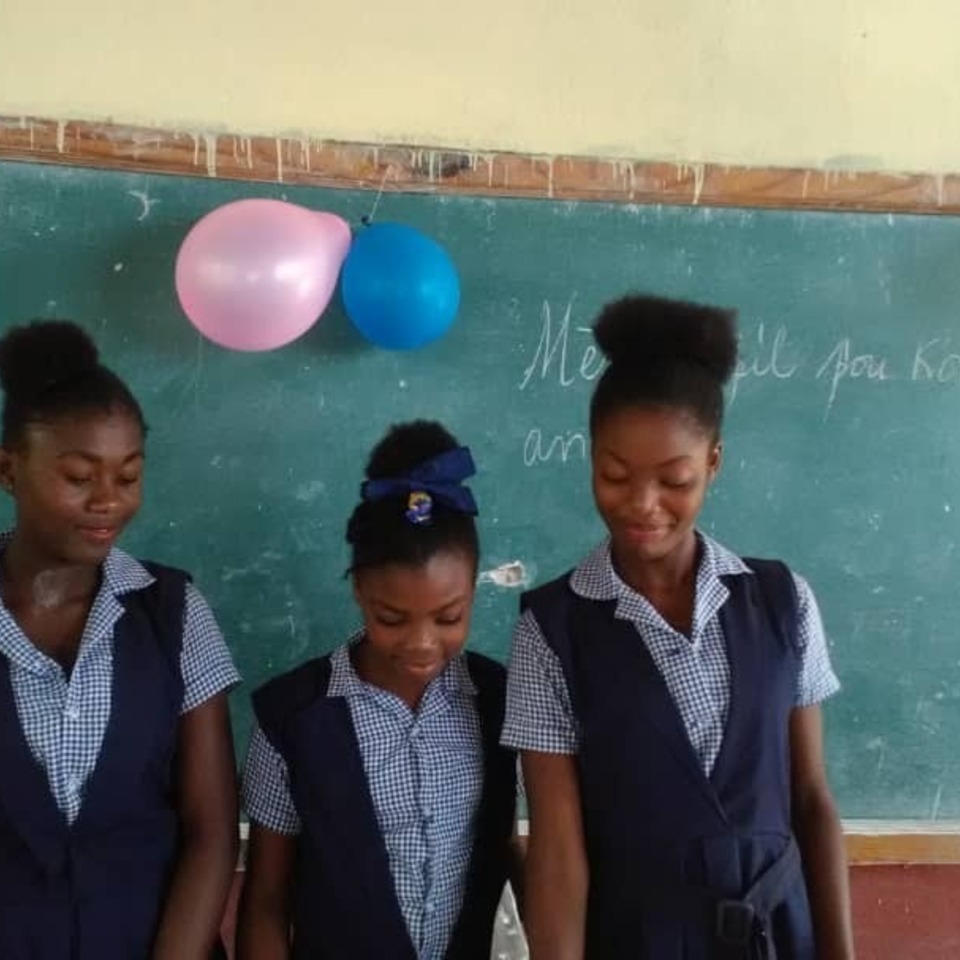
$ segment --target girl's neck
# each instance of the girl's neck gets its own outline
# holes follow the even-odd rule
[[[349,650],[351,662],[357,675],[363,682],[383,690],[397,697],[405,703],[412,713],[416,713],[426,690],[432,680],[423,683],[410,681],[404,682],[382,669],[374,657],[370,656],[370,650],[363,639]]]
[[[15,530],[0,559],[0,574],[2,578],[3,596],[9,606],[13,602],[49,609],[92,597],[97,588],[100,573],[98,567],[87,564],[70,564],[53,561]]]
[[[692,530],[689,536],[673,551],[664,557],[653,560],[617,555],[615,551],[612,556],[613,565],[619,577],[631,588],[652,601],[659,597],[668,596],[691,587],[695,581],[701,548],[696,534]]]

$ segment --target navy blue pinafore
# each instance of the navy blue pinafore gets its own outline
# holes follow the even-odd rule
[[[707,777],[690,743],[677,707],[633,623],[614,617],[616,601],[594,601],[576,595],[566,575],[527,594],[522,603],[534,613],[545,638],[560,660],[582,735],[578,761],[590,879],[586,960],[738,960],[775,957],[779,960],[814,960],[813,934],[803,875],[791,825],[789,726],[800,663],[796,642],[797,598],[791,573],[782,563],[747,559],[754,574],[723,577],[730,595],[719,612],[730,665],[730,709],[721,750],[711,774]]]
[[[178,826],[172,779],[184,686],[179,667],[187,574],[170,568],[145,564],[156,579],[149,587],[123,595],[124,613],[115,626],[111,714],[96,766],[87,784],[80,814],[71,826],[58,809],[43,771],[31,753],[19,721],[7,659],[0,657],[0,892],[0,956],[5,960],[148,960],[178,852]]]

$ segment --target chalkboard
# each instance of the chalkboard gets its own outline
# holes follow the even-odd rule
[[[600,304],[630,288],[719,302],[741,310],[742,362],[730,396],[724,472],[708,503],[704,528],[741,553],[783,557],[811,580],[820,600],[844,692],[827,709],[829,763],[845,816],[960,817],[960,442],[960,221],[951,218],[682,208],[387,194],[376,217],[411,224],[442,240],[460,269],[464,298],[458,324],[442,342],[416,352],[391,354],[363,344],[336,305],[313,331],[288,348],[265,354],[230,353],[202,340],[179,312],[171,280],[177,247],[193,221],[223,202],[246,196],[284,197],[358,221],[371,210],[372,194],[0,163],[0,325],[36,316],[74,317],[93,331],[106,357],[141,396],[151,425],[146,506],[124,543],[134,553],[190,568],[217,613],[248,684],[233,700],[240,749],[250,726],[247,692],[265,678],[340,642],[357,624],[345,571],[343,532],[369,448],[391,421],[421,416],[442,418],[475,452],[484,551],[472,646],[504,659],[521,583],[538,583],[566,569],[602,535],[590,501],[585,425],[588,396],[601,366],[587,329]]]

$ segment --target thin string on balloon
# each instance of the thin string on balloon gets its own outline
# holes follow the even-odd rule
[[[385,171],[371,209],[369,214],[361,217],[361,223],[365,226],[369,226],[372,222],[375,216],[383,194],[387,180],[391,175],[395,176],[396,170],[394,164],[390,163]]]

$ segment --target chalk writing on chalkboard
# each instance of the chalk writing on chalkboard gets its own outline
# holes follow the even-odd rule
[[[941,385],[960,385],[960,354],[952,349],[950,335],[917,338],[913,348],[893,354],[870,349],[867,337],[840,336],[827,348],[816,355],[805,350],[787,326],[761,323],[741,334],[739,357],[729,391],[729,403],[734,404],[743,381],[810,381],[825,420],[842,400],[844,384],[849,381],[863,381],[878,385],[894,380]],[[575,294],[560,311],[548,300],[542,301],[539,334],[529,357],[524,359],[517,387],[523,393],[536,381],[564,390],[580,382],[592,382],[602,373],[606,362],[593,342],[589,318],[574,317]],[[551,433],[533,425],[523,438],[522,457],[525,467],[583,461],[588,455],[588,435],[580,428]]]

